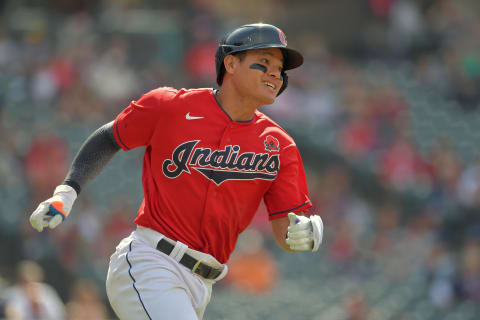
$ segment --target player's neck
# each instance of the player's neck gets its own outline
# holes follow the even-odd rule
[[[250,121],[254,116],[255,110],[262,106],[252,101],[248,101],[248,99],[237,94],[235,91],[222,87],[221,89],[216,92],[216,98],[218,102],[231,119],[235,121]]]

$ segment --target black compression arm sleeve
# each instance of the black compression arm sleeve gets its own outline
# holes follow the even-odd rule
[[[79,194],[83,186],[98,175],[112,158],[120,149],[114,137],[113,128],[113,121],[104,125],[91,134],[81,147],[74,159],[69,171],[63,183],[72,187]]]

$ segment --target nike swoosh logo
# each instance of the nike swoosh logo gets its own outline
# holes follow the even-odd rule
[[[185,117],[187,120],[191,120],[202,119],[205,117],[199,116],[191,116],[189,112],[188,112]]]

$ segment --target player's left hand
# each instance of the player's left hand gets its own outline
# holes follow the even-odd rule
[[[292,212],[291,211],[288,215],[290,223],[288,229],[286,242],[292,250],[299,251],[317,251],[322,241],[323,235],[323,223],[319,215],[313,215],[309,217],[299,216]]]

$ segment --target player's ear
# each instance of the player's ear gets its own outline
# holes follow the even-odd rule
[[[224,64],[226,72],[231,74],[235,72],[234,71],[237,65],[238,65],[239,59],[233,55],[227,55],[224,59]]]

